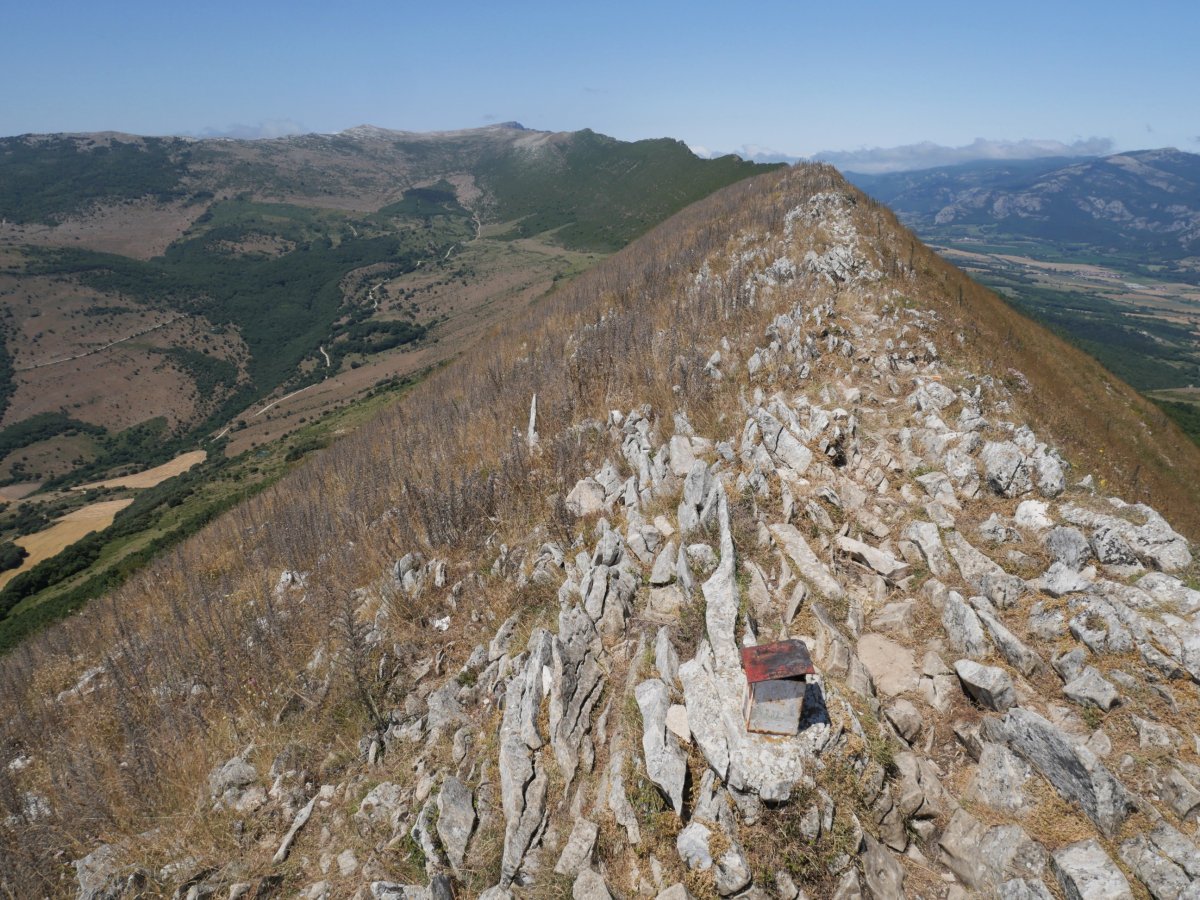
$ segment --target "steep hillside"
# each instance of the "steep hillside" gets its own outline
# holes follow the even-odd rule
[[[111,134],[26,136],[0,140],[0,558],[16,568],[0,573],[0,650],[116,583],[151,555],[185,536],[238,496],[252,493],[349,423],[348,406],[402,387],[475,346],[494,326],[685,205],[726,184],[767,169],[734,159],[698,160],[680,143],[668,140],[625,143],[593,133],[536,133],[513,123],[477,130],[419,135],[362,126],[337,135],[308,135],[271,141],[188,140]],[[152,492],[82,493],[64,489],[116,478],[206,453],[204,471]],[[97,517],[113,500],[126,503],[114,519]],[[103,531],[84,538],[80,516]],[[62,534],[80,539],[63,553]]]
[[[1200,534],[1197,450],[1143,398],[946,264],[827,166],[803,166],[733,185],[687,210],[487,336],[490,352],[437,371],[383,415],[218,522],[119,591],[0,659],[0,884],[13,896],[590,897],[1017,897],[1134,895],[1187,896],[1199,871],[1192,834],[1200,787],[1194,734],[1198,595],[1188,537]],[[745,730],[740,647],[803,636],[816,664],[797,735],[773,738]]]
[[[323,384],[316,411],[361,394],[382,377],[410,373],[465,350],[483,324],[624,244],[685,205],[722,186],[766,169],[734,159],[699,160],[677,141],[623,142],[595,134],[534,132],[512,123],[476,130],[419,135],[362,126],[342,133],[256,141],[145,138],[119,134],[31,135],[0,140],[0,339],[0,415],[7,429],[38,416],[55,415],[102,428],[109,437],[152,421],[161,433],[159,458],[233,427],[251,427],[238,446],[275,437],[286,427],[264,428],[252,404]],[[40,434],[34,451],[0,459],[0,480],[93,479],[121,464],[101,441],[77,457],[62,453],[58,434]]]

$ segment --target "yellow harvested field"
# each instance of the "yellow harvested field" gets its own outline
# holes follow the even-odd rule
[[[184,472],[205,460],[207,455],[206,450],[198,450],[185,453],[162,465],[142,472],[105,481],[92,483],[77,487],[76,490],[83,490],[95,488],[149,488]]]
[[[43,531],[15,539],[15,543],[25,548],[29,554],[20,567],[0,574],[0,589],[17,575],[30,569],[42,561],[54,556],[89,533],[100,530],[111,524],[116,514],[133,502],[133,497],[91,504],[68,514]]]

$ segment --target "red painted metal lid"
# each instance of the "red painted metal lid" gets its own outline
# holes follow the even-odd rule
[[[808,649],[803,641],[792,639],[750,647],[742,647],[741,652],[741,661],[749,683],[756,683],[769,680],[798,677],[815,673]]]

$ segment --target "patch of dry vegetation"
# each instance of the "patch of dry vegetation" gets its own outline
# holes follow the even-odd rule
[[[252,743],[262,772],[285,747],[299,747],[310,783],[328,783],[359,757],[358,739],[407,696],[410,663],[431,654],[448,673],[513,610],[526,609],[529,625],[552,605],[552,596],[487,576],[503,545],[515,547],[576,533],[561,498],[580,477],[600,466],[602,450],[583,421],[646,403],[658,417],[684,408],[703,433],[734,437],[739,423],[734,382],[710,379],[703,367],[723,335],[759,334],[777,310],[805,298],[828,299],[835,289],[806,276],[778,287],[771,304],[754,303],[731,260],[741,250],[740,236],[778,229],[787,211],[816,192],[834,190],[857,196],[857,228],[879,245],[876,265],[919,304],[943,315],[941,347],[982,372],[1011,382],[1017,369],[1031,387],[1020,408],[1082,468],[1108,480],[1110,491],[1149,499],[1189,534],[1200,532],[1196,498],[1200,469],[1196,449],[1150,405],[1081,354],[1027,321],[924,248],[887,213],[850,188],[832,168],[811,164],[736,184],[689,208],[482,340],[488,351],[436,372],[375,422],[356,431],[258,497],[228,514],[119,590],[0,660],[0,885],[13,896],[57,895],[74,875],[69,863],[100,843],[141,835],[142,863],[185,856],[215,865],[228,858],[229,829],[214,827],[204,784],[211,768]],[[415,602],[389,592],[385,640],[369,647],[359,588],[384,584],[392,561],[413,549],[447,560],[450,583],[464,581],[459,598],[434,590]],[[256,824],[237,853],[262,875],[285,822]],[[90,695],[55,698],[100,659],[107,669]],[[538,395],[540,451],[531,454],[522,436],[532,394]],[[694,278],[708,259],[722,262],[730,281]],[[303,587],[276,589],[284,570],[308,573]],[[24,795],[29,790],[44,798],[50,812],[31,816]],[[452,614],[454,626],[444,636],[427,627],[431,618]],[[379,777],[401,776],[405,761],[385,759]],[[19,779],[6,762],[22,754],[32,761]],[[682,642],[697,624],[685,615]],[[298,853],[317,837],[302,833]]]

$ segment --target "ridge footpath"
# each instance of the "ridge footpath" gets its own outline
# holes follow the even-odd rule
[[[513,369],[545,367],[519,401],[494,367],[496,421],[509,423],[507,447],[492,433],[488,479],[423,482],[404,468],[381,516],[363,493],[364,533],[390,537],[341,591],[336,576],[369,551],[357,542],[307,551],[277,505],[228,525],[269,585],[257,594],[210,575],[210,599],[180,609],[210,630],[221,659],[165,665],[144,679],[160,710],[179,708],[219,732],[198,752],[164,743],[107,710],[136,695],[130,660],[171,640],[129,620],[126,638],[55,697],[59,727],[97,715],[122,724],[90,758],[123,755],[134,787],[156,786],[178,756],[208,777],[185,784],[176,811],[95,826],[59,890],[88,900],[144,895],[325,898],[688,897],[1200,897],[1196,820],[1200,813],[1200,634],[1191,545],[1148,503],[1125,503],[1025,421],[1029,378],[973,369],[952,298],[923,305],[922,256],[832,170],[814,165],[732,190],[689,214],[690,254],[659,232],[640,280],[614,287],[616,266],[635,266],[628,252],[580,288],[606,298],[548,346],[532,331]],[[3,734],[4,845],[29,860],[38,837],[61,830],[73,787],[87,783],[83,750],[19,740],[10,715]],[[740,647],[800,636],[816,663],[798,735],[780,738],[746,731]],[[429,400],[448,422],[488,393],[466,387]],[[330,519],[347,513],[333,470],[316,468]],[[265,530],[282,536],[298,566],[263,565]],[[591,361],[616,357],[625,376],[597,386]],[[483,445],[491,420],[480,417],[459,436]],[[246,694],[238,716],[218,716],[232,690]],[[432,468],[443,466],[449,445],[425,444]],[[668,300],[652,304],[647,286],[662,278]],[[197,735],[181,717],[160,726]],[[363,481],[365,464],[342,478]]]

